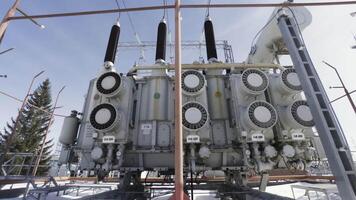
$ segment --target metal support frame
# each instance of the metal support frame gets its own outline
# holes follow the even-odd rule
[[[143,52],[149,49],[155,49],[157,44],[153,41],[141,41],[140,43],[134,42],[120,42],[117,48],[121,51],[130,50],[140,49],[141,53],[140,59],[144,59],[142,53]],[[217,40],[216,43],[216,48],[218,49],[222,49],[224,54],[225,62],[226,63],[234,63],[234,56],[232,46],[225,40]],[[189,41],[182,41],[181,44],[181,48],[184,49],[197,49],[201,51],[201,49],[205,48],[206,46],[205,42],[197,41],[191,41],[187,40]],[[172,49],[176,46],[172,43],[167,43],[167,48]],[[172,64],[173,62],[173,56],[170,56],[171,60]]]
[[[261,176],[259,190],[263,192],[267,191],[266,190],[266,188],[268,184],[269,174],[267,173],[263,173]]]
[[[228,44],[229,43],[225,40],[222,42],[224,43],[223,47],[224,51],[225,61],[227,63],[234,63],[234,58],[232,46]]]
[[[41,160],[44,148],[46,144],[46,140],[49,132],[49,130],[52,124],[52,121],[54,117],[54,113],[58,102],[59,96],[64,89],[65,88],[64,85],[58,93],[56,97],[55,103],[52,111],[50,117],[50,121],[49,119],[48,125],[46,129],[45,134],[43,137],[43,138],[40,150],[39,155],[36,160],[34,170],[33,168],[32,175],[34,176],[36,175],[38,168],[39,165]]]
[[[8,11],[6,15],[4,17],[0,23],[0,45],[3,38],[7,28],[9,24],[9,18],[13,17],[14,15],[15,17],[16,10],[20,3],[20,0],[16,0],[13,5]]]
[[[27,91],[26,95],[18,112],[18,116],[16,118],[13,129],[12,133],[11,133],[6,141],[4,146],[5,146],[3,154],[0,157],[0,169],[6,158],[6,156],[9,151],[10,146],[12,145],[12,141],[15,136],[16,138],[16,133],[18,126],[19,121],[21,116],[21,113],[25,107],[27,103],[29,96],[30,98],[30,93],[35,80],[37,78],[42,74],[45,72],[43,71],[41,71],[41,72],[35,75],[32,79],[29,87]],[[0,174],[2,173],[0,170]],[[1,31],[0,33],[1,35]]]
[[[4,162],[1,167],[2,174],[5,176],[21,175],[22,171],[24,170],[26,171],[25,176],[29,176],[30,174],[30,170],[35,166],[33,162],[33,160],[38,158],[40,156],[33,153],[17,153],[9,152],[6,154],[10,157],[8,160],[4,160]],[[49,167],[46,165],[40,165],[37,167]],[[4,156],[1,153],[0,156]],[[30,161],[28,162],[25,161]]]
[[[307,50],[300,31],[295,19],[285,14],[281,14],[278,18],[278,25],[285,43],[288,49],[291,58],[301,83],[315,122],[316,126],[332,171],[336,179],[336,183],[340,194],[343,199],[352,200],[356,200],[356,177],[355,170],[350,151],[341,128],[335,115],[333,109],[329,103],[329,100]]]

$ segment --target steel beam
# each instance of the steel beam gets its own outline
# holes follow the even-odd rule
[[[285,14],[281,10],[278,19],[278,25],[285,43],[287,47],[295,69],[299,78],[313,117],[315,125],[327,156],[329,164],[335,178],[339,193],[343,199],[352,200],[356,200],[356,174],[350,151],[341,128],[335,115],[321,81],[313,64],[305,45],[299,28],[295,19]]]

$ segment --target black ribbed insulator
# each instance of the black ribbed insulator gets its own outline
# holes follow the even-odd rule
[[[159,23],[157,35],[156,53],[156,60],[160,59],[165,60],[166,56],[166,44],[167,30],[167,26],[165,21],[162,21]]]
[[[213,58],[217,59],[217,55],[215,39],[213,25],[211,20],[209,19],[207,19],[204,24],[205,38],[206,43],[207,57],[209,61],[212,57]]]
[[[120,28],[119,24],[115,24],[114,26],[113,24],[111,31],[110,36],[107,47],[105,57],[104,62],[110,61],[113,63],[115,62],[116,52],[118,44],[120,33]]]

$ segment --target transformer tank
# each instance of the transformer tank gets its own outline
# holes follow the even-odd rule
[[[66,145],[62,151],[63,155],[75,154],[71,156],[63,156],[63,164],[77,162],[80,170],[90,171],[102,178],[112,171],[119,171],[122,175],[134,173],[139,174],[143,171],[153,171],[168,175],[173,175],[174,163],[174,118],[175,88],[182,87],[183,106],[181,111],[183,115],[184,163],[185,174],[191,173],[198,174],[213,170],[225,173],[226,177],[238,177],[238,181],[245,182],[248,175],[265,173],[275,169],[306,170],[311,162],[322,158],[317,156],[320,149],[314,147],[320,141],[313,133],[314,121],[303,95],[299,80],[293,68],[272,68],[260,67],[262,63],[246,65],[237,63],[241,67],[236,70],[231,70],[232,63],[224,65],[218,61],[212,24],[210,19],[206,19],[205,24],[208,64],[192,64],[182,71],[182,85],[175,85],[173,76],[165,59],[165,50],[166,26],[165,21],[161,21],[158,30],[157,48],[155,64],[151,66],[135,66],[137,70],[126,75],[117,72],[112,51],[116,50],[120,25],[114,25],[111,33],[103,67],[96,78],[91,81],[82,113],[78,135],[76,139],[75,127],[69,131],[64,131],[61,142]],[[147,73],[141,73],[141,70],[152,69]],[[254,60],[252,54],[249,59]]]

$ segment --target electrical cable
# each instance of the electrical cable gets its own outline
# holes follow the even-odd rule
[[[121,9],[118,1],[119,0],[115,0],[117,8],[119,9],[117,10],[120,10]],[[118,13],[118,22],[121,16],[121,12],[119,11]]]
[[[161,19],[165,19],[166,15],[166,7],[165,7],[167,4],[166,0],[163,0],[163,4],[164,8],[163,18]]]
[[[128,17],[130,25],[136,37],[136,33],[138,35],[134,25],[133,22],[132,18],[131,17],[130,12],[127,12]],[[128,9],[127,8],[125,1],[126,0],[122,0],[123,5],[124,9]]]
[[[210,10],[211,0],[208,0],[207,5],[208,3],[208,5],[205,16],[208,17],[210,16]]]
[[[129,11],[128,13],[127,11],[128,20],[129,18],[129,23],[133,32],[134,32],[134,36],[137,43],[140,45],[142,44],[140,37],[134,25],[132,18]],[[141,47],[139,60],[143,60],[145,63],[144,49],[142,48]],[[126,8],[127,10],[127,7],[125,1],[126,0],[122,0],[122,4],[125,10]]]

